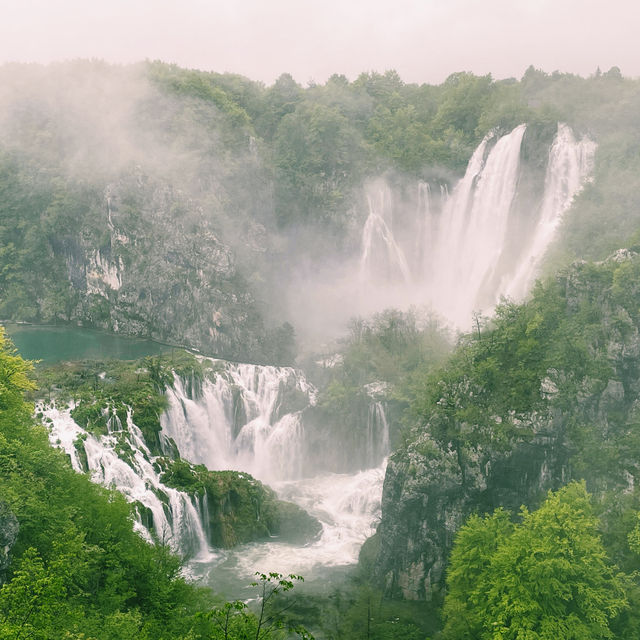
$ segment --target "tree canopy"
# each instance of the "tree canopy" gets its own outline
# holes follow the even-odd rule
[[[628,606],[622,582],[608,562],[598,531],[598,524],[583,483],[572,483],[555,493],[551,492],[540,508],[532,512],[522,508],[520,523],[512,524],[504,511],[497,511],[486,517],[472,516],[457,534],[447,578],[448,592],[444,605],[445,637],[458,640],[477,638],[484,640],[592,640],[612,637],[610,622]]]

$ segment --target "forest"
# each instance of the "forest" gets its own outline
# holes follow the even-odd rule
[[[87,328],[162,342],[168,352],[129,361],[109,358],[53,363],[24,360],[5,329],[0,334],[0,636],[8,638],[112,640],[287,639],[518,640],[640,638],[640,177],[640,84],[614,68],[584,77],[529,68],[518,81],[456,72],[440,85],[406,84],[394,70],[301,86],[285,73],[270,87],[240,76],[184,69],[157,61],[125,66],[79,61],[47,66],[11,64],[0,67],[0,318],[7,327],[17,323]],[[407,301],[370,293],[366,308],[344,294],[337,304],[327,291],[343,278],[361,286],[366,221],[376,214],[371,184],[384,180],[394,212],[388,228],[414,268],[402,228],[428,192],[437,224],[484,143],[484,164],[525,123],[512,210],[533,217],[544,205],[545,167],[561,122],[596,145],[591,171],[574,194],[543,257],[535,284],[523,299],[506,296],[474,311],[462,328],[420,298]],[[232,553],[238,575],[259,544],[291,544],[312,550],[328,525],[282,483],[329,474],[352,477],[381,468],[375,492],[368,484],[358,495],[381,492],[373,528],[340,579],[320,580],[295,569],[255,566],[250,586],[239,597],[222,580],[200,581],[190,573],[200,552]],[[207,411],[227,423],[235,448],[226,449],[211,425],[197,422]],[[123,495],[124,464],[145,472]],[[199,529],[183,515],[195,507]],[[279,428],[280,441],[259,430]],[[430,264],[416,248],[414,264]],[[72,421],[73,438],[59,425]]]

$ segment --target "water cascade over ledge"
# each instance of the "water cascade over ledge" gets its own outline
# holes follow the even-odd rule
[[[120,490],[128,500],[139,505],[137,528],[145,538],[165,540],[177,551],[193,559],[203,573],[232,557],[234,566],[241,564],[249,577],[255,569],[310,573],[315,566],[353,565],[364,540],[373,533],[380,511],[380,499],[389,444],[388,427],[382,402],[372,400],[362,434],[360,463],[339,471],[323,467],[313,450],[321,440],[329,451],[344,447],[304,425],[304,413],[315,401],[315,390],[299,371],[289,368],[207,361],[212,367],[202,379],[183,379],[176,375],[172,385],[165,390],[170,405],[162,417],[160,439],[165,454],[172,457],[177,451],[181,458],[215,471],[227,469],[246,472],[274,488],[280,498],[295,503],[322,523],[321,536],[305,546],[279,541],[246,545],[237,553],[210,549],[206,494],[200,499],[163,484],[158,463],[161,459],[152,454],[129,410],[125,424],[121,424],[115,413],[109,422],[109,434],[100,436],[89,433],[73,422],[69,408],[39,407],[49,428],[51,442],[66,451],[76,472],[88,469],[94,481]],[[144,510],[151,512],[153,527],[151,532]]]
[[[417,186],[415,213],[408,212],[388,184],[378,181],[368,187],[369,214],[363,227],[359,271],[360,297],[364,313],[388,306],[427,305],[458,328],[469,328],[473,311],[490,312],[503,294],[519,302],[524,298],[538,275],[544,255],[554,238],[562,218],[592,172],[596,144],[587,137],[577,140],[569,126],[560,122],[555,138],[548,151],[544,179],[534,195],[521,195],[521,182],[529,180],[536,167],[523,166],[522,151],[528,128],[524,123],[504,136],[491,131],[481,142],[471,157],[464,175],[454,186],[450,194],[442,189],[434,198],[432,185],[422,183]],[[378,308],[366,308],[372,299]]]

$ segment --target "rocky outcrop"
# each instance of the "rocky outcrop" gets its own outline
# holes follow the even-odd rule
[[[567,475],[568,462],[561,438],[539,435],[531,441],[521,443],[507,454],[485,448],[476,452],[466,460],[464,482],[456,452],[451,448],[444,449],[429,436],[428,427],[406,449],[391,456],[385,478],[382,503],[383,518],[377,533],[379,548],[374,571],[376,579],[383,584],[389,595],[412,600],[430,600],[439,593],[444,579],[448,555],[457,530],[471,512],[489,512],[498,506],[517,511],[520,505],[535,503],[549,489],[557,487]]]
[[[233,471],[209,471],[202,465],[194,466],[182,460],[158,460],[157,462],[164,470],[161,477],[165,484],[182,490],[196,497],[202,506],[201,510],[205,519],[204,527],[211,545],[218,548],[229,548],[245,543],[273,538],[296,544],[303,544],[311,541],[320,534],[322,527],[318,520],[293,503],[279,500],[274,491],[246,473]]]
[[[53,244],[54,251],[66,264],[69,281],[76,293],[77,303],[69,315],[68,320],[130,335],[151,337],[158,340],[193,346],[209,352],[239,358],[252,352],[259,353],[258,342],[263,331],[261,316],[247,284],[237,268],[233,248],[221,239],[221,234],[201,203],[169,185],[142,174],[129,176],[107,186],[102,204],[104,213],[100,233],[108,239],[97,246],[90,233],[79,238],[59,237]]]
[[[507,354],[523,349],[520,340],[533,339],[534,331],[531,319],[517,330],[514,323],[521,317],[532,318],[546,328],[540,335],[541,362],[547,363],[546,373],[531,376],[535,408],[520,414],[507,410],[516,429],[506,440],[500,428],[503,419],[477,409],[491,407],[490,393],[477,402],[484,389],[458,383],[458,387],[465,390],[458,398],[460,415],[471,418],[459,424],[456,439],[443,436],[441,421],[446,400],[436,398],[423,423],[415,425],[405,444],[390,457],[384,485],[381,522],[366,561],[375,579],[391,597],[428,600],[441,593],[449,553],[457,529],[472,512],[486,513],[500,506],[516,512],[522,504],[534,509],[548,490],[560,487],[573,479],[585,479],[596,500],[632,494],[640,478],[640,448],[637,435],[640,422],[640,288],[637,284],[640,271],[640,256],[623,250],[601,264],[579,263],[538,292],[521,315],[513,314],[513,324],[469,355],[473,355],[457,374],[464,381],[476,358],[485,368],[506,344]],[[490,381],[495,394],[517,383],[505,369]]]

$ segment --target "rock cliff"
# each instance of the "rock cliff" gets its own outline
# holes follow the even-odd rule
[[[579,263],[534,292],[533,300],[522,306],[505,304],[494,322],[477,337],[465,339],[457,352],[460,359],[446,366],[431,382],[431,388],[406,442],[390,458],[384,485],[381,525],[369,549],[378,548],[373,573],[389,595],[411,599],[431,599],[441,591],[449,552],[456,530],[472,512],[487,512],[500,506],[516,511],[523,504],[534,508],[549,489],[556,489],[571,480],[584,478],[595,499],[612,511],[622,496],[635,496],[640,470],[639,419],[640,401],[640,289],[637,277],[640,270],[640,258],[634,251],[619,251],[604,263]]]

